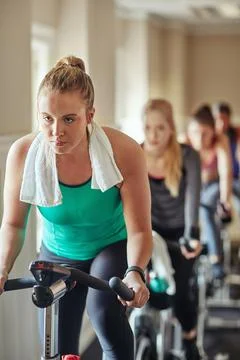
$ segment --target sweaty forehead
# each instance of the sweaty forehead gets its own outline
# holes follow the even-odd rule
[[[78,91],[61,93],[59,92],[48,92],[46,91],[41,94],[38,99],[38,108],[40,113],[45,112],[51,114],[57,114],[55,115],[73,113],[79,114],[86,110],[86,106],[80,95]]]
[[[166,121],[166,116],[161,112],[156,110],[152,110],[147,114],[146,121],[149,124],[155,125],[164,123],[165,125]]]

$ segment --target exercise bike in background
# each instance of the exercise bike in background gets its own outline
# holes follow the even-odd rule
[[[214,279],[212,271],[212,266],[209,260],[208,255],[207,246],[204,246],[201,254],[196,264],[196,280],[198,291],[198,309],[199,313],[198,322],[198,334],[197,339],[198,343],[198,347],[204,353],[203,349],[204,339],[204,334],[206,330],[211,331],[222,329],[231,330],[240,329],[240,299],[232,299],[230,290],[233,283],[238,285],[240,288],[240,274],[232,274],[231,247],[231,243],[228,232],[227,226],[231,221],[231,217],[228,213],[226,216],[220,217],[218,212],[217,216],[220,229],[222,243],[223,265],[225,276],[223,279]],[[216,211],[213,209],[209,208],[209,211]]]
[[[221,237],[223,249],[223,264],[225,275],[224,279],[214,291],[212,296],[207,299],[207,305],[208,313],[206,319],[206,327],[209,329],[217,329],[221,328],[226,329],[240,329],[240,299],[232,299],[230,290],[232,285],[238,285],[240,288],[240,274],[234,274],[232,269],[231,252],[231,241],[228,232],[227,225],[230,223],[231,219],[224,220],[218,222],[221,230]]]
[[[199,260],[200,270],[203,274],[199,288],[202,293],[202,299],[204,302],[204,287],[206,287],[207,299],[205,295],[205,302],[201,305],[206,308],[205,323],[206,328],[211,329],[218,328],[233,329],[240,329],[240,299],[233,299],[231,296],[231,286],[235,285],[240,287],[240,274],[233,273],[231,255],[231,241],[229,236],[227,227],[231,222],[232,219],[230,214],[222,210],[216,214],[220,230],[222,249],[222,260],[225,277],[222,279],[211,279],[211,268],[207,256],[207,251]],[[210,269],[208,274],[204,271],[204,267]],[[231,313],[235,313],[235,316],[227,316]],[[214,211],[210,207],[209,211]]]
[[[135,360],[185,360],[185,355],[182,346],[182,330],[180,324],[174,315],[173,308],[173,298],[175,291],[175,283],[173,277],[173,270],[165,241],[160,237],[157,233],[153,232],[154,247],[152,259],[152,266],[148,271],[146,276],[150,292],[150,298],[148,303],[141,309],[133,309],[130,314],[129,319],[131,327],[135,336]],[[175,251],[180,251],[180,244],[172,244]],[[184,245],[189,246],[188,242],[183,238]]]

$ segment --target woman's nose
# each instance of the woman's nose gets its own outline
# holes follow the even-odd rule
[[[155,140],[157,136],[157,135],[156,131],[151,131],[150,130],[149,135],[150,140]]]
[[[59,124],[55,123],[52,126],[52,135],[57,137],[62,136],[63,136],[64,132],[62,127]]]

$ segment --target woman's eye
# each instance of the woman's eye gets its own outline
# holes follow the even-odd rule
[[[65,123],[70,124],[74,121],[72,118],[66,118],[64,119]]]
[[[50,122],[52,121],[51,117],[47,116],[44,116],[43,119],[44,121],[49,123]]]

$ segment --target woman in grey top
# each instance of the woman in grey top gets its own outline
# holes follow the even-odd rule
[[[196,331],[197,309],[191,297],[189,282],[194,264],[194,260],[201,250],[199,239],[198,217],[201,182],[200,171],[200,162],[199,155],[187,145],[181,145],[177,142],[176,133],[171,104],[165,100],[158,99],[148,101],[144,109],[144,127],[145,139],[143,147],[147,162],[151,190],[152,204],[152,228],[156,231],[166,240],[173,266],[175,270],[176,293],[174,301],[174,307],[175,313],[183,328],[183,340],[187,360],[196,360],[200,359],[196,343]],[[184,246],[178,247],[170,245],[174,243],[176,244],[182,236],[188,239],[193,250],[190,253]]]

